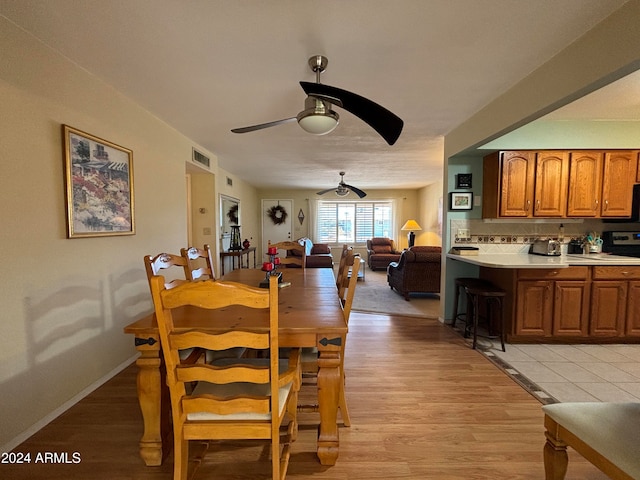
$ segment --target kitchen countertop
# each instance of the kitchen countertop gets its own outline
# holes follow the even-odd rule
[[[640,258],[610,255],[606,254],[576,254],[556,256],[545,256],[522,253],[505,253],[501,254],[487,253],[485,254],[481,253],[476,256],[468,256],[453,254],[446,254],[447,258],[479,266],[494,268],[516,268],[520,269],[565,268],[572,266],[640,266]]]

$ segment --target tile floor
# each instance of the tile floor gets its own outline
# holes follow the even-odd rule
[[[501,351],[499,343],[490,344],[486,341],[480,345],[481,350],[494,361],[499,364],[517,381],[539,398],[544,403],[550,403],[576,401],[633,401],[640,402],[640,345],[626,345],[621,344],[603,345],[507,344],[505,353]]]

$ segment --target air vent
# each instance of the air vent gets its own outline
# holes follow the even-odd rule
[[[193,148],[193,161],[207,167],[208,169],[210,166],[210,158]]]

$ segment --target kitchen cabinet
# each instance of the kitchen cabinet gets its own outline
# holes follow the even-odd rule
[[[631,209],[632,203],[633,186],[635,182],[635,175],[637,171],[637,163],[638,155],[637,151],[613,151],[604,153],[604,163],[602,193],[601,213],[601,217],[629,217],[632,213]]]
[[[631,217],[633,185],[640,176],[637,150],[542,151],[506,151],[496,152],[484,158],[483,173],[483,218],[558,218],[577,217],[584,218]]]
[[[599,216],[600,208],[600,198],[602,190],[603,158],[603,153],[594,151],[584,151],[570,153],[570,171],[568,193],[568,200],[567,215],[571,217],[595,217]]]
[[[566,216],[567,181],[569,166],[567,152],[559,151],[504,151],[485,156],[483,168],[483,218],[510,217],[562,217]]]
[[[630,217],[631,213],[633,186],[636,180],[637,172],[637,151],[581,151],[570,153],[569,170],[569,187],[567,215],[571,217]]]
[[[590,336],[640,336],[640,282],[640,267],[634,266],[597,266],[593,268],[592,280],[592,295],[590,317]]]
[[[520,269],[516,271],[515,321],[513,332],[516,336],[540,336],[544,337],[583,336],[588,335],[589,308],[589,298],[588,267],[571,267],[564,269]]]

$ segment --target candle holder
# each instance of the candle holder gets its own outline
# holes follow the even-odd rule
[[[271,276],[277,276],[278,280],[278,284],[282,282],[282,272],[278,272],[277,269],[280,264],[280,260],[277,256],[277,249],[269,248],[269,252],[267,255],[270,261],[263,263],[262,270],[266,272],[265,279],[260,282],[259,287],[262,288],[269,288],[269,281]]]

